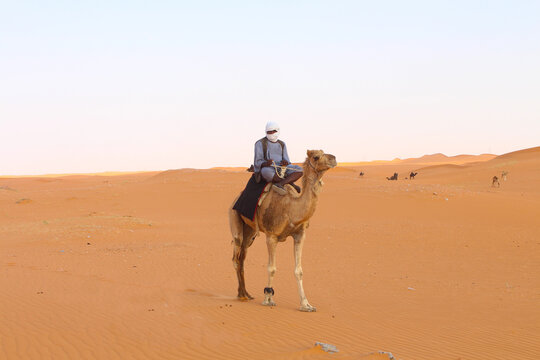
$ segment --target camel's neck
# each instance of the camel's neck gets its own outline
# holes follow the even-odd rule
[[[304,174],[302,178],[302,192],[299,198],[290,205],[295,209],[291,213],[295,215],[294,223],[299,223],[307,220],[313,215],[318,201],[318,194],[320,191],[322,186],[321,181],[322,174],[317,173],[314,168],[309,164],[309,157],[303,165]]]
[[[322,186],[321,181],[322,173],[318,173],[314,168],[309,162],[309,157],[303,165],[304,174],[302,178],[303,186],[304,191],[302,191],[301,197],[312,198],[317,198],[319,192]]]

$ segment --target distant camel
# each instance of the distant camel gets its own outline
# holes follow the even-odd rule
[[[249,300],[254,298],[246,291],[244,275],[244,263],[247,251],[260,232],[265,232],[269,258],[267,270],[268,274],[268,284],[264,291],[265,298],[262,305],[275,306],[274,297],[273,280],[276,270],[276,248],[278,243],[284,241],[290,236],[294,239],[295,273],[300,299],[300,310],[309,312],[316,311],[316,308],[310,305],[305,295],[302,282],[303,274],[301,262],[302,250],[305,238],[305,231],[309,225],[309,220],[313,216],[318,201],[318,197],[323,185],[322,178],[326,171],[337,165],[335,155],[326,154],[321,150],[308,150],[306,159],[303,165],[302,191],[299,195],[290,185],[285,188],[286,192],[283,196],[273,188],[264,199],[257,210],[253,221],[246,218],[231,207],[229,211],[229,222],[234,244],[233,263],[238,279],[238,298],[242,300]]]
[[[247,169],[245,170],[249,172],[254,172],[254,165],[252,165]]]
[[[507,180],[507,177],[508,171],[503,171],[501,175],[502,180],[505,181]]]
[[[414,177],[419,173],[415,172],[411,172],[409,177],[410,177],[411,180],[415,178]]]
[[[388,178],[390,177],[386,177],[387,180],[398,180],[398,173],[394,173],[392,177]]]
[[[360,172],[359,176],[362,177],[364,176],[364,172]]]
[[[495,187],[496,184],[496,187],[500,187],[500,185],[499,180],[497,176],[493,176],[492,181],[492,187]]]

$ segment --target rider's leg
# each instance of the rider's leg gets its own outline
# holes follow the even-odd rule
[[[294,182],[301,178],[304,172],[299,171],[293,172],[287,176],[283,179],[278,179],[280,180],[276,182],[276,185],[282,188],[285,184],[290,184],[296,189],[299,194],[301,190],[298,185],[294,184]]]

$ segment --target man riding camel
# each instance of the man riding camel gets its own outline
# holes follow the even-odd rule
[[[300,194],[301,188],[297,185],[293,183],[303,176],[303,172],[302,167],[291,164],[288,155],[286,146],[284,142],[278,139],[280,132],[279,125],[275,122],[268,122],[266,125],[266,136],[255,143],[254,170],[255,173],[260,173],[260,175],[265,181],[274,183],[275,186],[282,188],[286,184],[291,184]],[[286,166],[285,172],[281,177],[277,174],[281,166]]]

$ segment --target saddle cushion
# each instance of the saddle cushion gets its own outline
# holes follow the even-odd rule
[[[258,207],[264,198],[263,196],[266,188],[266,195],[271,187],[271,183],[267,183],[263,181],[257,183],[254,175],[252,175],[247,183],[245,188],[240,195],[233,207],[233,209],[237,211],[242,215],[248,219],[254,221],[256,211]]]

